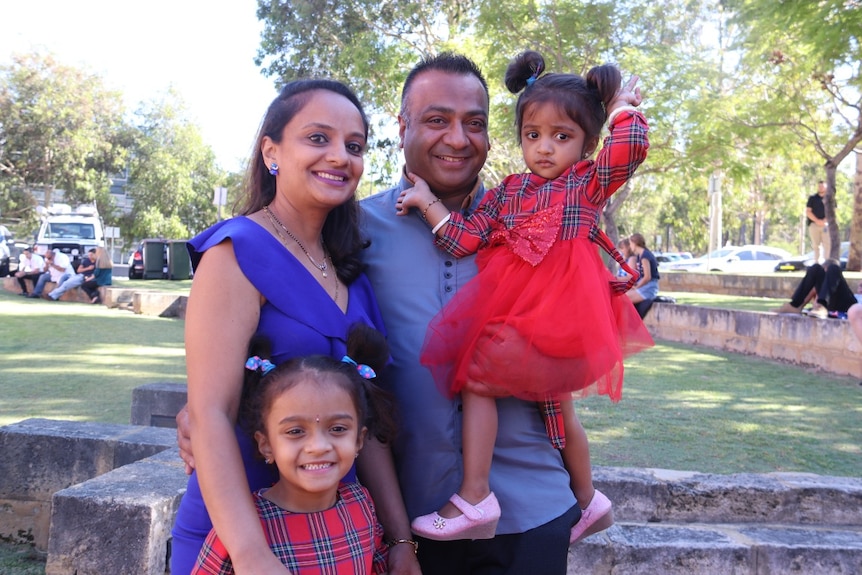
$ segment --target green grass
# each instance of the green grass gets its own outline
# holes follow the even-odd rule
[[[796,471],[839,476],[860,476],[862,469],[862,387],[856,379],[832,376],[777,362],[660,341],[655,347],[627,361],[623,401],[614,405],[602,396],[576,402],[576,409],[590,438],[594,465],[663,468],[718,473]],[[132,388],[157,381],[184,382],[183,321],[142,316],[98,306],[28,300],[0,290],[0,382],[0,426],[33,417],[120,423],[129,422]],[[674,292],[678,303],[771,312],[782,300]],[[44,575],[44,561],[27,546],[0,544],[0,574]],[[191,282],[159,280],[120,280],[116,285],[163,291],[187,291]]]
[[[660,341],[656,347],[628,360],[623,402],[612,404],[604,397],[590,398],[575,404],[591,439],[595,464],[669,468],[721,473],[785,471],[803,471],[834,475],[859,475],[862,470],[862,388],[855,379],[818,373],[794,365]],[[0,379],[4,383],[0,402],[0,425],[32,417],[125,423],[129,420],[131,391],[135,386],[158,381],[184,382],[183,321],[149,317],[97,306],[28,300],[4,292],[0,294],[0,309],[5,337],[0,338]],[[674,294],[678,302],[763,311],[774,309],[778,300],[697,294]],[[147,287],[156,286],[159,280],[141,281]],[[186,282],[166,282],[169,286]]]
[[[141,290],[177,292],[188,292],[191,286],[192,280],[175,280],[157,279],[145,280],[141,279],[131,280],[124,278],[114,278],[113,287]]]
[[[675,298],[678,304],[695,305],[725,309],[733,309],[747,311],[769,312],[773,311],[790,298],[784,300],[771,298],[738,296],[715,294],[683,292],[662,292],[662,295],[667,295]]]
[[[132,389],[139,385],[160,381],[185,382],[183,339],[183,322],[170,319],[138,316],[130,312],[83,304],[26,299],[7,292],[0,292],[0,314],[3,335],[0,339],[0,376],[3,392],[0,396],[0,426],[33,417],[120,423],[129,422]]]

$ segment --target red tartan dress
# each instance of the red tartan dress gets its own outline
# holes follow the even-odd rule
[[[339,486],[337,502],[331,509],[312,513],[294,513],[283,509],[261,496],[264,490],[254,493],[254,498],[267,541],[274,553],[293,575],[346,575],[379,574],[386,572],[387,549],[383,542],[383,531],[377,519],[370,496],[365,488],[356,483],[344,483]],[[222,543],[213,529],[206,540],[191,575],[229,575],[234,573],[232,563]]]
[[[469,379],[503,388],[517,398],[541,401],[568,395],[606,394],[615,402],[622,397],[623,359],[654,344],[630,300],[622,295],[637,279],[621,284],[606,268],[597,249],[597,243],[622,263],[623,259],[598,226],[599,212],[610,195],[627,181],[647,155],[646,123],[640,112],[623,112],[616,118],[596,160],[579,162],[553,181],[531,174],[509,175],[500,186],[486,193],[477,210],[466,218],[453,212],[444,236],[437,243],[458,258],[477,251],[478,275],[462,288],[430,323],[420,361],[430,368],[438,385],[451,395],[460,391]],[[513,330],[519,343],[509,353],[529,366],[532,376],[528,380],[511,378],[504,369],[481,370],[471,361],[479,341],[488,337],[509,338]]]

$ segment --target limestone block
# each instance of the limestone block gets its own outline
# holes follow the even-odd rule
[[[133,310],[135,314],[154,315],[162,317],[175,317],[180,319],[184,319],[186,306],[187,296],[171,292],[135,292],[133,296]]]
[[[108,424],[40,419],[29,419],[0,428],[0,502],[3,518],[0,522],[0,536],[18,540],[18,532],[29,533],[33,536],[38,548],[44,550],[48,540],[46,516],[50,514],[50,501],[55,492],[106,473],[116,468],[150,456],[176,445],[175,431],[166,429]]]
[[[139,386],[133,389],[132,398],[130,424],[135,425],[143,425],[159,427],[176,427],[175,416],[186,403],[187,399],[187,388],[185,384],[161,382]]]
[[[54,494],[46,575],[164,575],[166,568],[171,527],[188,479],[177,449],[123,467]]]

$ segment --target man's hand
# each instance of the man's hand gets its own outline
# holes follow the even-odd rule
[[[421,575],[421,570],[412,545],[406,544],[401,544],[390,547],[388,557],[388,575]]]
[[[179,448],[181,458],[185,464],[185,471],[187,475],[191,474],[195,467],[194,458],[192,454],[192,446],[190,437],[191,433],[191,427],[190,418],[187,404],[179,412],[176,417],[177,429],[177,444]]]

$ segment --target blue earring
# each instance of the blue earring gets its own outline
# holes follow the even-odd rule
[[[269,173],[274,176],[278,175],[278,166],[274,161],[269,168]]]

